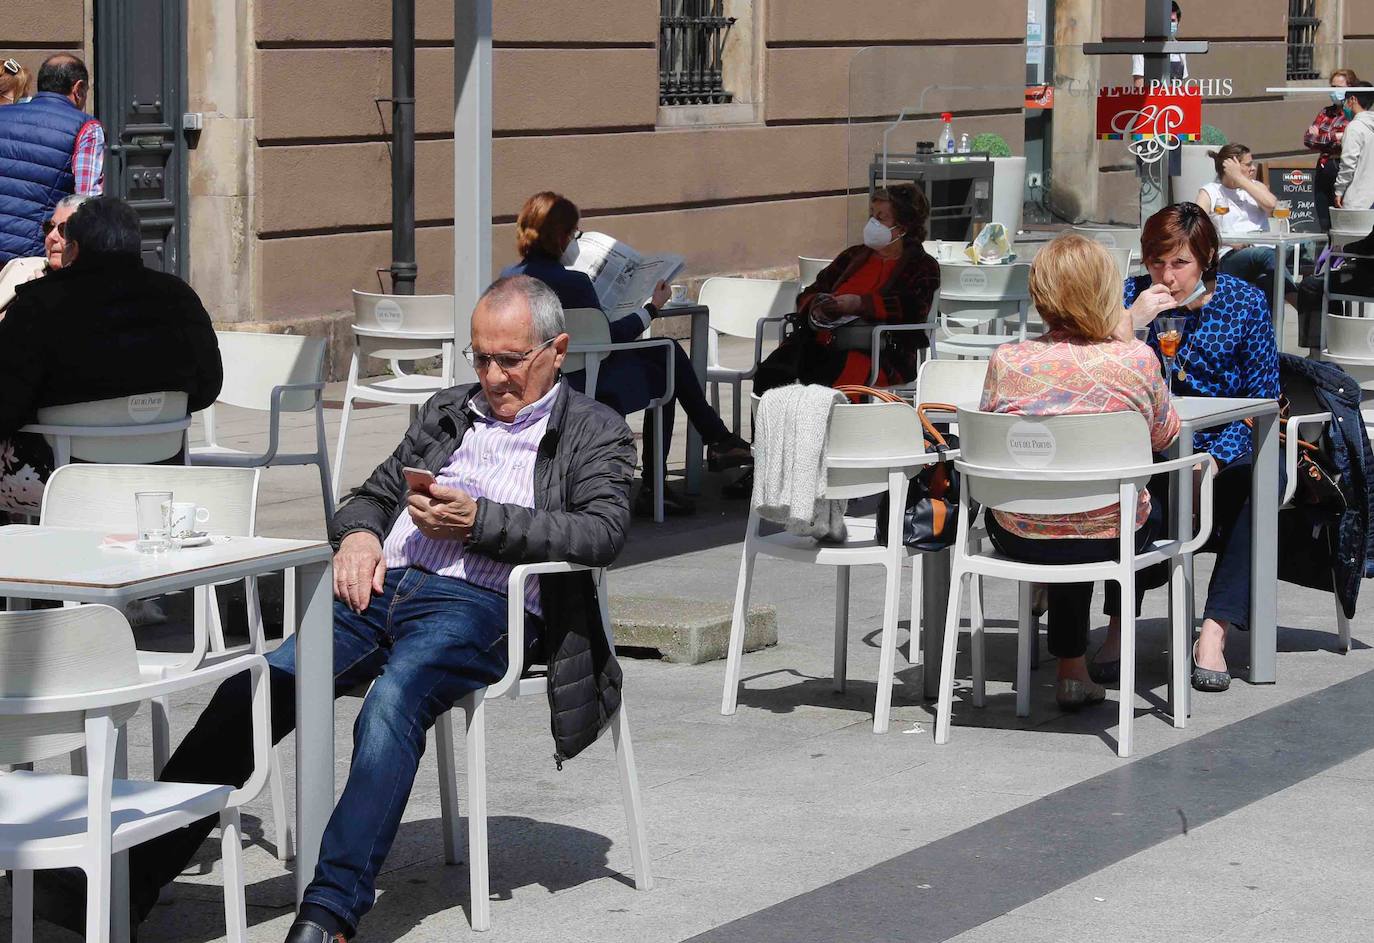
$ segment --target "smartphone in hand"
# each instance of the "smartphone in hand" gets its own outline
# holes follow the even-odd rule
[[[411,467],[403,467],[403,474],[410,491],[422,494],[427,493],[431,485],[435,483],[435,476],[430,470]]]

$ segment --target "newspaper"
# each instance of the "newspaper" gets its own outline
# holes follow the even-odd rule
[[[579,256],[571,268],[585,273],[591,278],[602,307],[610,319],[614,320],[639,310],[650,297],[658,281],[672,281],[683,269],[685,264],[683,257],[675,255],[645,256],[604,233],[584,232],[579,240]]]

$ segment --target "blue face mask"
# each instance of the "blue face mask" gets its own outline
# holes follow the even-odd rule
[[[1170,36],[1176,35],[1178,30],[1178,23],[1171,21],[1170,28]]]
[[[1338,91],[1334,91],[1329,94],[1333,105],[1342,105],[1345,98],[1345,93]]]

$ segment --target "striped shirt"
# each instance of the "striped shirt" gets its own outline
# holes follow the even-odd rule
[[[486,398],[479,394],[467,406],[474,424],[436,477],[437,484],[465,491],[473,498],[533,508],[536,457],[561,385],[557,384],[543,398],[521,409],[513,421],[507,423],[486,414]],[[383,562],[388,569],[412,567],[439,575],[460,579],[505,595],[512,566],[477,553],[466,552],[462,540],[433,539],[419,532],[408,511],[402,511],[383,544]],[[529,612],[542,616],[537,578],[526,582],[525,605]]]

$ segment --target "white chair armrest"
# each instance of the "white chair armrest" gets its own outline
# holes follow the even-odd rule
[[[743,378],[748,379],[753,377],[762,359],[763,330],[765,325],[772,323],[783,324],[786,320],[786,315],[775,315],[757,319],[755,327],[753,362],[748,371],[742,374]],[[780,327],[779,332],[780,341],[783,334]]]
[[[871,359],[870,373],[867,385],[871,386],[876,383],[879,371],[879,360],[883,335],[887,333],[910,332],[922,332],[931,333],[939,328],[938,322],[927,322],[918,324],[879,325],[874,327],[872,334]]]
[[[314,391],[316,395],[314,405],[316,409],[320,406],[325,385],[322,381],[309,383],[285,384],[274,386],[271,392],[269,419],[269,440],[267,449],[262,460],[265,465],[270,465],[279,448],[281,400],[285,393]]]
[[[520,564],[513,567],[507,580],[508,616],[507,628],[508,666],[502,679],[487,688],[486,697],[513,696],[519,689],[518,683],[524,671],[525,641],[524,637],[525,611],[524,601],[526,581],[530,578],[545,574],[596,571],[594,567],[562,561]]]
[[[173,678],[96,691],[45,697],[0,697],[0,715],[34,715],[75,712],[107,714],[115,707],[134,705],[153,698],[208,685],[246,671],[251,675],[251,698],[254,771],[245,784],[230,794],[230,805],[250,801],[260,792],[268,774],[269,752],[271,748],[268,667],[263,655],[247,654]]]
[[[569,344],[568,353],[613,353],[627,350],[660,348],[664,351],[666,363],[666,388],[661,398],[665,401],[673,398],[675,391],[674,346],[673,340],[664,338],[619,343],[593,344]]]
[[[1332,421],[1332,414],[1328,412],[1288,416],[1286,424],[1284,462],[1286,474],[1285,489],[1280,501],[1280,507],[1286,507],[1295,496],[1297,483],[1297,468],[1299,441],[1301,437],[1301,427],[1305,425],[1328,424]]]

